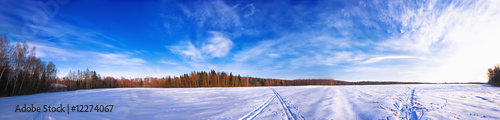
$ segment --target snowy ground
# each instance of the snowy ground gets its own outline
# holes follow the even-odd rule
[[[372,85],[368,86],[312,86],[290,87],[251,87],[229,88],[148,88],[142,89],[138,88],[100,89],[38,94],[32,95],[0,98],[0,119],[274,119],[340,119],[344,120],[357,119],[408,119],[412,118],[423,119],[500,119],[500,87],[492,87],[488,85]],[[31,113],[14,112],[17,105],[24,105],[24,104],[40,106],[45,105],[85,105],[89,104],[106,105],[111,104],[115,106],[112,112],[108,113],[93,112],[83,113],[74,112],[64,113],[37,112]]]

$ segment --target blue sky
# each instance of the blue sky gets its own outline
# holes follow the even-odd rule
[[[486,69],[500,62],[500,56],[494,56],[500,44],[500,0],[436,1],[407,1],[393,0],[361,1],[354,0],[278,1],[207,0],[193,1],[135,1],[131,0],[119,1],[97,0],[53,0],[45,1],[23,0],[1,0],[0,5],[0,33],[6,33],[12,43],[26,41],[37,48],[36,55],[47,61],[53,61],[59,70],[59,77],[65,76],[70,71],[88,69],[95,70],[102,75],[128,78],[153,76],[162,77],[169,75],[178,75],[189,72],[214,70],[231,72],[245,76],[286,79],[311,78],[330,78],[349,81],[372,80],[443,82],[486,82]]]

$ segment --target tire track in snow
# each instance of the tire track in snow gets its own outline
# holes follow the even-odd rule
[[[297,115],[293,114],[289,108],[290,107],[286,105],[286,103],[278,92],[276,92],[272,87],[271,89],[274,93],[277,98],[278,98],[279,102],[281,105],[286,115],[288,120],[303,119],[304,119],[301,115]]]
[[[250,120],[252,119],[262,112],[262,110],[268,106],[276,97],[277,96],[273,94],[268,100],[261,105],[257,107],[257,109],[251,112],[239,119],[240,120]]]

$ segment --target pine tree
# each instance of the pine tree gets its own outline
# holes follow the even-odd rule
[[[234,86],[233,81],[233,76],[231,71],[230,73],[229,80],[229,84],[232,86]]]
[[[142,87],[143,87],[143,80],[140,80],[139,86]]]
[[[171,83],[171,77],[169,75],[168,79],[167,83],[168,81],[168,87],[170,87]],[[174,75],[174,77],[175,77],[175,76]]]
[[[98,78],[96,72],[97,71],[93,71],[92,80],[97,81],[98,81]]]

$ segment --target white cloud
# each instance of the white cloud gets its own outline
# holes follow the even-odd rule
[[[52,44],[46,43],[28,42],[29,47],[36,47],[36,56],[41,58],[45,61],[53,61],[57,66],[60,72],[58,74],[59,77],[65,76],[71,70],[83,70],[88,68],[92,70],[96,70],[103,75],[111,75],[115,77],[120,77],[120,75],[133,75],[137,77],[143,77],[141,76],[136,76],[139,74],[123,74],[125,73],[132,73],[146,64],[146,61],[137,57],[133,57],[134,53],[125,51],[122,53],[104,53],[92,51],[85,51],[72,49],[61,47],[57,47]],[[120,70],[122,74],[114,74],[116,73],[120,73]]]
[[[188,62],[187,63],[196,70],[199,70],[208,71],[213,69],[217,69],[219,67],[214,65],[213,65],[209,63],[199,62],[190,61]]]
[[[166,48],[170,50],[172,53],[180,55],[189,59],[184,59],[184,61],[190,65],[192,67],[193,67],[198,70],[201,69],[214,69],[217,67],[206,61],[209,59],[223,57],[227,56],[228,53],[229,55],[231,48],[232,50],[233,45],[232,41],[226,37],[221,34],[223,33],[214,32],[210,32],[212,35],[212,37],[208,38],[204,43],[203,42],[199,48],[194,45],[189,41],[185,41],[180,44],[175,45],[171,46],[166,46]]]
[[[255,14],[256,10],[255,6],[252,4],[240,5],[242,4],[238,4],[232,7],[235,8],[239,8],[240,10],[244,12],[243,17],[246,18]]]
[[[195,47],[190,41],[185,41],[178,45],[172,46],[166,46],[166,48],[170,50],[173,53],[179,54],[184,56],[188,57],[193,60],[202,60],[203,58],[200,51],[196,48]]]
[[[265,40],[260,42],[256,45],[252,47],[247,48],[235,55],[234,60],[239,61],[245,61],[253,59],[261,59],[262,55],[264,55],[272,57],[276,57],[284,55],[294,55],[298,56],[305,55],[303,56],[313,55],[322,55],[331,54],[332,51],[344,51],[354,46],[364,46],[364,44],[357,43],[344,38],[337,38],[329,36],[324,35],[306,34],[302,34],[298,35],[292,34],[294,35],[288,35],[278,39],[269,40]]]
[[[81,58],[84,57],[80,54],[75,54],[75,52],[71,52],[67,50],[59,48],[53,47],[39,43],[29,43],[27,44],[31,47],[35,47],[36,49],[36,57],[48,58],[55,59],[63,61],[67,61],[69,59],[77,58]]]
[[[248,48],[244,50],[237,53],[233,59],[236,61],[245,61],[260,55],[266,52],[267,51],[271,51],[271,50],[274,46],[282,41],[283,40],[269,40],[265,41],[262,41],[258,43],[259,44],[253,47],[249,48]],[[277,54],[276,52],[275,54]]]
[[[51,59],[55,60],[66,61],[70,61],[75,62],[75,60],[85,60],[80,62],[98,63],[102,65],[119,65],[128,66],[141,65],[146,62],[145,61],[139,58],[134,58],[129,55],[120,53],[102,53],[91,51],[85,51],[65,49],[56,47],[52,47],[49,45],[41,43],[29,43],[27,44],[31,47],[35,47],[36,49],[36,56],[38,57]]]
[[[366,71],[372,72],[378,70],[380,70],[380,68],[374,67],[352,67],[354,68],[349,68],[344,70],[344,71],[349,72],[368,72]]]
[[[204,44],[206,45],[202,46],[202,49],[208,56],[213,57],[223,57],[227,55],[230,50],[233,46],[233,45],[232,41],[225,37],[220,33],[215,32],[211,32],[213,35],[213,37],[208,40],[208,44]]]
[[[292,58],[290,65],[294,68],[306,66],[307,67],[315,65],[326,66],[331,66],[336,64],[340,62],[352,60],[350,59],[353,57],[353,53],[351,52],[347,52],[343,51],[345,52],[336,52],[332,54],[318,54],[304,55],[298,58]]]
[[[325,35],[307,34],[291,34],[278,39],[262,41],[255,46],[246,48],[238,53],[235,54],[234,60],[240,62],[250,62],[253,64],[258,64],[264,66],[272,64],[271,66],[276,66],[273,64],[285,64],[286,67],[294,68],[316,66],[331,66],[340,63],[348,63],[364,59],[365,54],[361,52],[347,51],[356,46],[366,46],[362,44],[342,38],[337,38]],[[280,67],[275,69],[284,69]]]
[[[114,49],[118,48],[110,43],[116,43],[120,44],[119,42],[107,36],[103,33],[95,32],[95,30],[91,30],[74,25],[63,20],[56,19],[59,14],[60,16],[60,11],[65,11],[62,8],[65,4],[57,4],[53,11],[48,11],[44,10],[46,6],[40,6],[37,1],[27,1],[5,0],[0,9],[0,26],[9,36],[15,36],[11,40],[19,42],[26,41],[43,43],[47,43],[59,46],[70,47],[78,47],[87,44],[91,44],[88,46],[105,47]]]
[[[495,31],[500,31],[500,1],[494,0],[476,0],[474,1],[451,1],[448,3],[442,3],[439,1],[426,1],[422,3],[417,3],[420,7],[413,6],[403,3],[391,2],[387,3],[395,6],[389,7],[389,11],[385,13],[387,17],[396,21],[387,21],[393,23],[402,25],[401,32],[402,36],[394,36],[388,40],[378,44],[379,50],[404,52],[428,58],[426,64],[422,64],[414,68],[419,72],[419,76],[413,76],[421,80],[446,81],[456,81],[460,82],[475,81],[485,82],[486,78],[486,69],[500,62],[500,57],[494,54],[498,54],[494,49],[498,48],[500,35]],[[399,12],[401,7],[406,8]]]
[[[170,50],[173,53],[181,55],[190,58],[190,60],[198,61],[202,61],[207,58],[223,57],[227,55],[230,51],[233,46],[233,44],[231,40],[224,36],[220,33],[216,32],[210,32],[213,36],[206,41],[201,47],[201,48],[196,47],[189,41],[185,41],[180,44],[172,46],[166,46],[166,48]]]
[[[496,50],[500,44],[498,31],[500,31],[500,1],[494,0],[478,0],[474,1],[451,1],[447,2],[435,1],[419,1],[410,4],[403,1],[377,1],[365,3],[353,7],[349,6],[340,10],[330,10],[326,11],[322,8],[318,15],[318,20],[314,24],[323,31],[315,30],[316,34],[306,34],[308,29],[302,29],[303,33],[285,33],[281,38],[261,41],[252,47],[247,47],[235,54],[234,60],[241,63],[254,64],[273,67],[277,64],[294,68],[304,66],[332,66],[341,63],[348,63],[345,67],[353,69],[343,69],[349,72],[373,72],[374,79],[394,78],[392,80],[432,81],[436,82],[445,81],[479,81],[484,82],[485,72],[487,68],[492,66],[496,63],[500,63],[500,56],[495,56]],[[407,64],[377,64],[386,60],[405,60]],[[378,37],[370,37],[372,31],[380,31],[384,34]],[[333,29],[337,34],[331,35],[343,37],[332,37],[321,33],[333,32],[328,29]],[[363,27],[375,29],[363,34]],[[380,76],[388,71],[393,77]],[[367,35],[369,40],[354,35]],[[373,9],[378,14],[370,14]]]
[[[386,56],[382,57],[379,57],[371,58],[361,63],[363,64],[367,64],[374,63],[387,59],[409,59],[416,58],[418,57],[410,56]]]
[[[224,29],[236,26],[240,26],[241,24],[239,17],[239,15],[232,9],[234,8],[227,5],[227,4],[220,0],[215,0],[213,1],[203,1],[195,3],[194,4],[193,6],[186,6],[180,5],[181,8],[184,14],[185,15],[192,21],[200,26],[207,26],[220,28]]]
[[[280,55],[276,53],[268,53],[267,55],[270,57],[279,57]]]
[[[169,65],[177,65],[179,64],[175,62],[171,62],[163,60],[158,62],[164,64]]]
[[[105,53],[93,53],[97,55],[97,61],[95,62],[107,65],[117,65],[130,66],[134,66],[141,65],[146,62],[145,61],[139,58],[132,58],[128,55],[124,54]]]
[[[419,7],[401,2],[394,1],[390,1],[388,11],[382,13],[384,17],[379,19],[385,20],[391,24],[399,24],[403,27],[399,30],[404,34],[401,36],[395,36],[384,42],[379,43],[379,49],[388,49],[402,51],[407,51],[421,53],[427,53],[438,52],[442,49],[436,49],[435,46],[448,47],[465,39],[456,36],[470,36],[478,33],[481,29],[485,29],[483,25],[495,25],[498,20],[498,1],[490,0],[478,0],[476,1],[453,1],[448,4],[437,1],[432,1],[418,2]],[[385,19],[390,19],[394,21],[388,21]],[[487,28],[495,28],[490,26]],[[469,42],[473,40],[465,40]],[[460,34],[455,33],[460,32]]]

